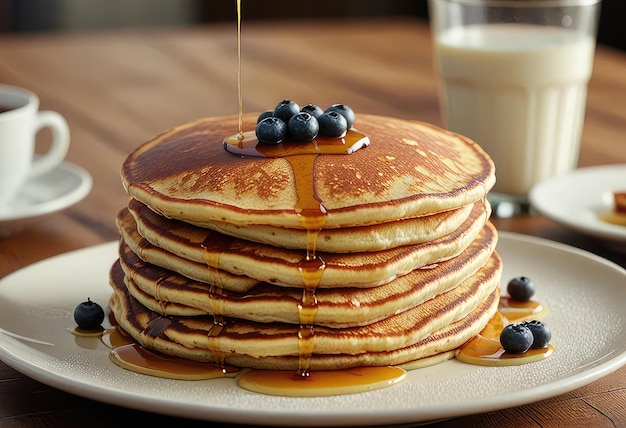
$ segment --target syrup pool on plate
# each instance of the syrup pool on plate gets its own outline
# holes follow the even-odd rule
[[[499,310],[480,333],[465,344],[456,352],[456,358],[461,361],[472,364],[487,366],[500,366],[519,365],[542,360],[552,355],[555,349],[553,345],[549,343],[545,348],[530,349],[524,353],[515,353],[507,352],[502,348],[499,338],[503,329],[507,324],[535,319],[543,319],[549,312],[547,307],[536,301],[519,302],[512,299],[508,296],[501,296]]]

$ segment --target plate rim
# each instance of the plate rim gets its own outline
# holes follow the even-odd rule
[[[5,363],[29,377],[60,390],[110,404],[153,413],[157,413],[180,417],[230,423],[267,424],[288,426],[297,421],[297,426],[354,426],[358,424],[381,425],[424,422],[502,409],[527,404],[566,393],[590,383],[615,371],[626,363],[626,351],[621,352],[589,370],[577,376],[569,375],[549,383],[508,393],[494,401],[492,396],[487,403],[484,396],[463,401],[463,406],[451,406],[451,403],[441,403],[430,405],[428,409],[376,409],[376,413],[358,414],[358,410],[337,411],[333,410],[331,414],[316,416],[311,411],[304,419],[301,413],[286,410],[276,414],[276,408],[265,411],[258,409],[248,409],[242,414],[240,408],[230,408],[201,406],[196,403],[187,404],[169,400],[163,397],[141,396],[137,393],[99,385],[95,388],[84,381],[76,381],[67,376],[50,374],[15,355],[5,348],[5,340],[15,340],[0,333],[0,357]],[[589,259],[613,269],[626,277],[626,269],[615,263],[593,253],[562,243],[534,236],[502,231],[499,235],[501,240],[544,246]],[[59,257],[70,257],[74,254],[87,250],[115,251],[117,247],[117,241],[112,241],[65,253],[45,259],[11,273],[0,280],[0,286],[25,270]]]

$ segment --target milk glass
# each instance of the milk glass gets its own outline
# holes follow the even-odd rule
[[[494,214],[506,217],[528,211],[527,194],[535,183],[575,168],[577,164],[586,105],[587,85],[592,73],[600,0],[430,0],[429,6],[436,71],[439,81],[440,103],[444,127],[473,139],[490,155],[496,166],[496,184],[488,196],[494,207]]]

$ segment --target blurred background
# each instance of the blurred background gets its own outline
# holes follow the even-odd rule
[[[213,22],[236,21],[236,0],[0,0],[0,33],[15,33],[53,31],[88,31],[135,27],[176,27],[201,25]],[[272,20],[321,18],[343,20],[348,19],[399,16],[428,19],[427,0],[242,0],[244,20]],[[623,22],[626,17],[626,0],[603,0],[598,39],[599,43],[626,50],[626,32]]]

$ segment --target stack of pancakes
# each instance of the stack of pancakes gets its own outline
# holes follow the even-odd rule
[[[268,151],[246,133],[234,145],[228,137],[238,130],[238,116],[204,119],[171,129],[133,151],[122,167],[122,181],[131,198],[119,214],[116,221],[121,235],[119,257],[109,273],[113,291],[110,306],[118,323],[142,345],[172,355],[200,361],[244,367],[296,370],[322,370],[364,366],[403,365],[452,355],[453,351],[478,333],[498,309],[501,260],[494,250],[498,234],[488,220],[491,211],[485,196],[495,182],[493,162],[473,141],[426,124],[362,114],[346,137],[329,143],[353,146],[327,151],[323,139],[307,143],[286,142]],[[254,129],[256,116],[243,115],[243,129]]]

